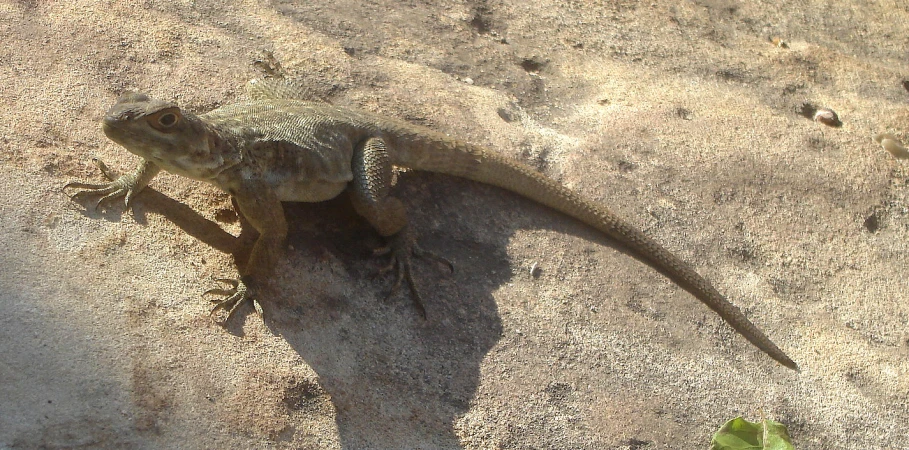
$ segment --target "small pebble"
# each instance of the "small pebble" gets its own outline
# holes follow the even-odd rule
[[[909,159],[909,148],[905,147],[894,135],[887,133],[882,133],[877,135],[873,138],[875,142],[879,143],[883,148],[897,158],[904,159]]]

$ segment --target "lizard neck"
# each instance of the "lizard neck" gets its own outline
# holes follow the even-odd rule
[[[220,129],[216,126],[211,124],[206,124],[209,147],[212,156],[217,158],[221,161],[215,172],[210,178],[214,178],[222,172],[240,164],[244,160],[243,153],[240,149],[244,147],[240,141],[240,138],[229,132]]]
[[[202,148],[194,151],[187,147],[186,152],[180,156],[167,158],[163,161],[155,161],[167,171],[201,181],[217,184],[216,180],[221,173],[236,166],[241,163],[243,159],[241,150],[243,146],[239,138],[229,131],[221,129],[215,125],[194,117],[198,124],[200,139],[190,147]]]

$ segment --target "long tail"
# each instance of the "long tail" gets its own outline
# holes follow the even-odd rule
[[[601,205],[586,199],[552,179],[541,174],[529,166],[505,157],[481,147],[467,144],[444,135],[410,125],[394,129],[390,136],[393,164],[403,167],[452,175],[500,187],[519,194],[577,219],[610,236],[653,264],[666,275],[691,293],[714,311],[754,345],[785,366],[798,371],[797,365],[758,328],[744,316],[740,309],[731,303],[708,282],[688,265],[648,236],[620,218]]]

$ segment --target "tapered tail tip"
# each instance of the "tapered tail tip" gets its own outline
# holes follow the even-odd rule
[[[781,357],[777,359],[782,365],[795,371],[800,373],[801,371],[798,365],[792,360],[783,354]]]

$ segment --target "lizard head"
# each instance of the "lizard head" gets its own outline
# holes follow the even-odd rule
[[[233,165],[230,148],[209,125],[194,115],[182,111],[176,104],[152,99],[146,94],[127,92],[105,113],[101,126],[106,136],[131,152],[158,165],[168,171],[199,180],[207,180],[213,178],[226,168]]]

